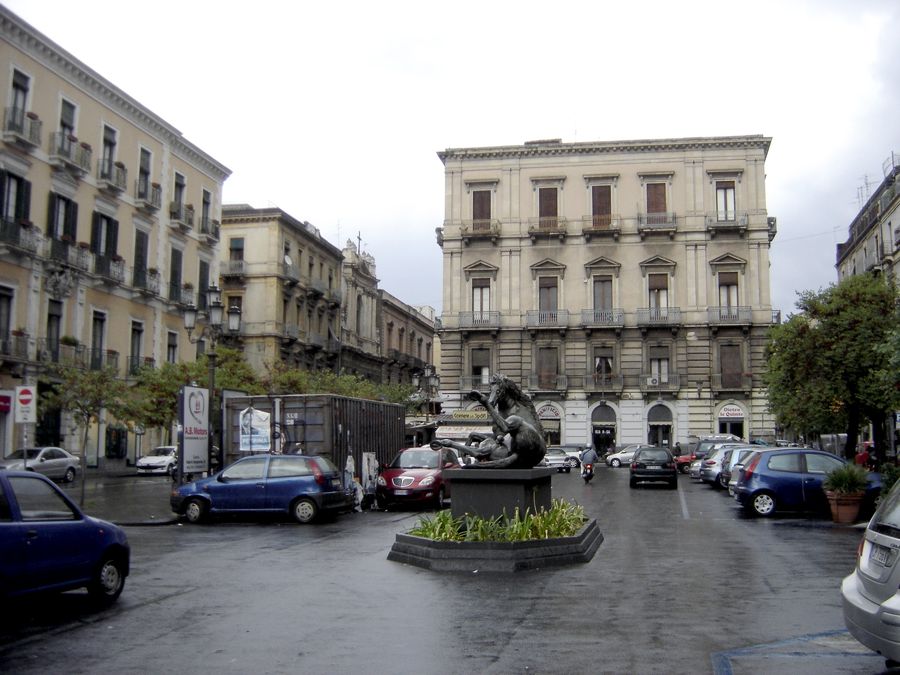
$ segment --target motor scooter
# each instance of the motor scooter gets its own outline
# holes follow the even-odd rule
[[[594,474],[593,469],[593,464],[589,463],[583,464],[581,475],[584,480],[585,484],[588,484],[593,477]]]

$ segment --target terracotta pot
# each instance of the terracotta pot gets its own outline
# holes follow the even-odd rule
[[[829,491],[825,491],[830,507],[834,523],[849,524],[853,523],[858,519],[860,508],[864,493],[846,494],[841,494]]]

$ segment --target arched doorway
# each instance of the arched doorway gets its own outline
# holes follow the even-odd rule
[[[547,446],[561,444],[561,412],[553,405],[548,403],[541,406],[537,409],[538,417],[544,432],[545,442]]]
[[[672,435],[672,414],[667,406],[660,404],[652,406],[648,413],[648,444],[664,447],[670,447]]]
[[[616,413],[610,406],[604,403],[596,407],[593,411],[591,417],[592,432],[591,437],[591,441],[598,455],[602,455],[606,452],[614,450],[616,443]]]
[[[730,403],[723,406],[718,413],[718,433],[723,434],[733,434],[740,438],[747,438],[744,432],[745,428],[745,414],[743,409],[738,404]]]

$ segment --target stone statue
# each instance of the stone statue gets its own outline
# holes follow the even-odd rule
[[[532,469],[543,459],[546,449],[541,425],[530,397],[514,382],[503,375],[498,374],[491,378],[490,396],[486,396],[480,391],[471,391],[468,397],[481,403],[489,413],[494,423],[494,436],[482,436],[477,446],[466,445],[443,439],[436,440],[435,445],[457,448],[462,454],[474,457],[478,461],[463,468]],[[475,434],[470,434],[470,442],[479,440]]]

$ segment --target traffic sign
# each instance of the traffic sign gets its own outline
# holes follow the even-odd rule
[[[37,399],[34,386],[16,386],[15,403],[15,417],[14,421],[17,423],[36,423]]]

